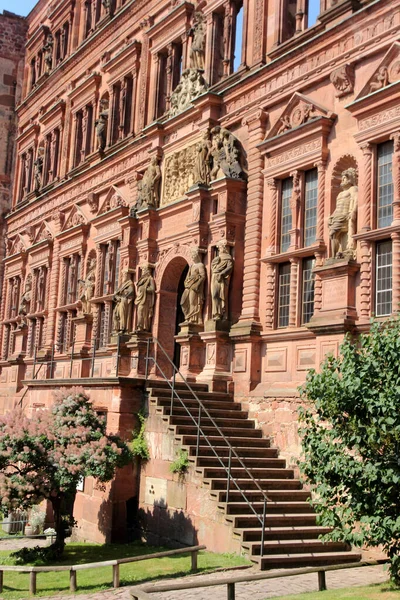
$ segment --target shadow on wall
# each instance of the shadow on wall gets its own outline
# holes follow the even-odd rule
[[[146,542],[152,545],[162,545],[174,548],[178,548],[184,545],[199,545],[197,531],[192,522],[191,518],[186,515],[182,510],[170,509],[165,501],[161,500],[155,504],[153,510],[140,508],[137,512],[136,526],[134,530],[137,537],[144,538]]]

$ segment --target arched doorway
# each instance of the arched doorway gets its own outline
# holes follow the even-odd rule
[[[180,357],[180,346],[175,341],[175,336],[179,331],[179,324],[183,322],[184,318],[182,310],[180,306],[180,300],[184,287],[184,281],[189,268],[187,260],[181,256],[175,256],[167,265],[162,274],[158,294],[158,321],[156,326],[157,338],[171,360],[178,368]],[[163,352],[157,352],[157,360],[165,374],[169,377],[173,374],[170,366],[163,356]]]

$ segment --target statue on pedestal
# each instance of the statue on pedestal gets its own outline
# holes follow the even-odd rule
[[[356,231],[358,196],[357,177],[356,171],[353,167],[342,172],[342,179],[341,184],[342,190],[338,195],[336,201],[336,208],[332,215],[328,218],[328,225],[331,248],[331,253],[333,258],[341,258],[346,256],[350,258],[354,258],[355,250],[355,242],[353,238]]]
[[[26,279],[24,292],[21,297],[19,304],[18,311],[18,315],[21,319],[20,328],[26,326],[26,315],[30,313],[30,309],[32,296],[32,278],[29,274]]]
[[[196,324],[201,325],[203,322],[202,315],[202,311],[204,303],[204,284],[206,277],[206,270],[201,258],[199,247],[192,248],[192,264],[190,267],[184,283],[185,290],[182,295],[180,303],[186,320],[180,325]]]
[[[113,331],[119,333],[124,333],[130,331],[131,325],[132,303],[134,295],[134,285],[130,277],[129,271],[124,271],[124,280],[115,293],[113,297],[114,304],[113,315]]]
[[[210,131],[207,129],[202,135],[201,139],[196,146],[196,157],[193,172],[193,178],[194,184],[208,185],[210,183],[211,163],[210,165],[211,157],[211,146]]]
[[[47,74],[51,71],[53,60],[53,50],[54,42],[53,37],[51,33],[48,33],[47,38],[46,36],[46,41],[43,47],[44,62],[45,66],[45,73],[48,73]]]
[[[80,285],[79,299],[82,305],[81,312],[82,310],[82,314],[91,314],[91,299],[94,294],[95,283],[96,273],[96,260],[93,256],[89,263],[87,272],[85,280],[80,279],[78,280]]]
[[[152,270],[151,266],[147,264],[142,267],[142,273],[136,285],[136,295],[135,304],[137,307],[137,318],[136,331],[142,331],[149,332],[151,328],[151,321],[153,314],[153,310],[155,298],[155,282],[152,274]]]
[[[99,118],[95,122],[95,126],[96,134],[98,142],[98,148],[102,153],[106,147],[107,137],[107,132],[109,111],[109,107],[108,100],[104,98],[100,100],[100,107]]]
[[[192,37],[192,41],[189,58],[189,67],[195,69],[204,70],[205,56],[206,28],[205,21],[205,17],[203,13],[197,10],[194,15],[193,26],[188,32],[188,36]]]
[[[37,193],[42,186],[42,178],[44,159],[44,148],[41,146],[39,146],[36,159],[33,164],[34,166],[34,188]]]
[[[160,202],[161,169],[158,163],[158,158],[154,156],[151,160],[150,164],[143,176],[142,180],[138,182],[138,196],[136,206],[137,210],[149,207],[158,207]]]
[[[234,264],[233,259],[229,251],[227,241],[222,239],[217,246],[218,250],[218,254],[213,260],[211,264],[211,286],[212,308],[212,319],[215,321],[227,319],[228,311],[228,295],[230,279]]]

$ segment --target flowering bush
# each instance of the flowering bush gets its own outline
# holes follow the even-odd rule
[[[106,482],[112,479],[116,468],[126,465],[132,458],[129,448],[117,435],[106,435],[106,425],[93,409],[88,397],[82,388],[74,388],[56,394],[56,402],[50,410],[36,410],[29,419],[20,407],[0,418],[0,487],[1,509],[8,511],[16,507],[27,509],[47,498],[52,505],[57,536],[56,542],[62,549],[64,544],[64,530],[61,513],[62,502],[67,498],[75,495],[77,484],[82,477],[93,476],[101,482]]]

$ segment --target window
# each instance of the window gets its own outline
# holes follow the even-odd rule
[[[316,168],[305,173],[304,209],[304,246],[310,246],[316,241],[317,227],[317,213],[318,191],[318,172]]]
[[[233,52],[233,72],[236,72],[241,64],[242,47],[243,27],[243,5],[237,5],[235,8],[236,16],[235,14],[234,29]]]
[[[320,12],[320,0],[310,0],[308,1],[307,12],[307,27],[310,27],[314,25]]]
[[[313,271],[315,264],[315,258],[308,258],[303,260],[302,267],[302,298],[301,323],[304,324],[308,323],[313,315],[314,309],[314,276]]]
[[[290,295],[290,263],[287,263],[280,265],[279,270],[278,295],[278,327],[287,327],[289,323]]]
[[[376,244],[376,302],[375,311],[377,316],[383,316],[390,315],[392,311],[392,242],[388,240]]]
[[[391,225],[393,217],[393,209],[392,205],[394,192],[393,187],[392,167],[393,147],[393,141],[389,141],[378,145],[377,150],[377,227],[380,228]]]
[[[280,251],[283,252],[287,251],[290,245],[290,231],[292,228],[292,212],[290,203],[293,187],[293,182],[292,178],[287,178],[282,181],[281,194],[281,220],[280,243]]]

